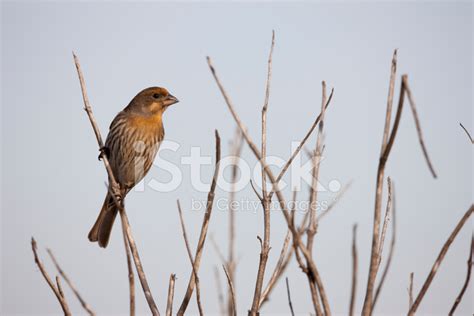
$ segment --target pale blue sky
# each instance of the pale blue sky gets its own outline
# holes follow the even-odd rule
[[[189,212],[192,199],[205,199],[205,194],[192,190],[189,167],[180,165],[180,158],[189,154],[191,146],[200,146],[202,153],[213,156],[213,129],[219,129],[223,142],[223,154],[228,152],[228,143],[235,126],[206,65],[205,56],[210,55],[239,112],[254,137],[258,137],[271,29],[276,31],[272,92],[268,116],[269,154],[287,158],[290,154],[290,143],[303,137],[320,108],[320,80],[336,90],[332,105],[327,112],[325,158],[321,172],[322,181],[355,182],[346,196],[321,224],[316,240],[315,257],[324,281],[334,314],[346,315],[349,303],[351,226],[359,223],[359,286],[357,310],[362,306],[369,256],[376,169],[383,126],[391,56],[394,48],[399,48],[399,74],[408,73],[428,148],[440,178],[433,181],[421,153],[409,108],[403,113],[399,134],[385,172],[397,183],[398,237],[394,261],[375,314],[396,315],[407,313],[409,272],[415,272],[415,291],[419,290],[445,239],[472,201],[472,148],[459,125],[460,120],[472,132],[473,3],[309,3],[236,2],[227,4],[211,3],[42,3],[2,3],[2,199],[1,222],[1,315],[60,315],[60,308],[33,262],[29,241],[34,234],[50,273],[54,271],[43,249],[50,246],[87,301],[102,315],[124,315],[128,312],[126,268],[120,230],[115,227],[110,245],[105,251],[85,238],[104,198],[106,174],[97,157],[97,146],[84,111],[71,51],[76,51],[81,61],[95,115],[105,137],[109,122],[140,89],[153,85],[165,86],[182,101],[165,114],[166,139],[179,143],[179,151],[162,151],[159,155],[179,165],[183,173],[183,184],[170,193],[161,193],[146,187],[144,192],[132,192],[127,200],[128,212],[146,271],[160,310],[164,311],[169,273],[177,273],[176,300],[181,300],[190,271],[174,202],[180,197],[193,248],[196,244],[203,212]],[[419,310],[420,315],[446,315],[464,280],[472,224],[460,232]],[[237,216],[237,244],[239,260],[236,283],[239,315],[251,306],[259,249],[256,236],[263,233],[262,213],[242,210]],[[213,268],[221,263],[209,242],[206,246],[200,274],[204,309],[208,315],[218,314]],[[290,279],[296,313],[307,315],[312,309],[306,278],[293,262],[286,274]],[[272,213],[272,236],[269,269],[273,270],[286,229],[281,214]],[[269,303],[261,310],[263,315],[289,314],[284,283],[280,281]],[[226,246],[228,212],[216,210],[209,229],[223,250]],[[459,315],[472,315],[471,288],[459,308]],[[137,283],[138,312],[145,315],[149,312]],[[70,291],[65,292],[76,315],[83,312]],[[153,168],[148,178],[168,179],[158,168]],[[248,186],[237,198],[256,199]],[[203,168],[203,182],[211,177],[212,167]],[[242,156],[251,163],[256,163],[247,147]],[[198,313],[193,299],[188,312]],[[326,194],[321,197],[329,201],[333,196]],[[217,198],[228,197],[219,190]]]

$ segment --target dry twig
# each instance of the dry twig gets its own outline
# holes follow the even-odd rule
[[[436,174],[427,153],[422,136],[418,117],[416,112],[416,108],[408,84],[407,74],[402,76],[402,81],[400,90],[399,101],[393,127],[388,135],[387,129],[389,129],[390,123],[391,103],[391,98],[393,98],[392,87],[394,84],[396,67],[393,67],[396,63],[396,50],[392,60],[392,69],[390,78],[389,99],[387,103],[387,112],[386,116],[383,141],[382,143],[377,174],[375,202],[371,252],[369,271],[365,298],[362,312],[363,316],[370,316],[373,310],[373,305],[374,295],[373,297],[374,285],[379,267],[380,255],[380,227],[381,207],[383,191],[383,184],[385,167],[396,137],[398,130],[402,112],[405,94],[407,95],[414,116],[417,129],[417,134],[427,163],[434,177],[436,178]]]
[[[110,187],[109,189],[116,205],[120,212],[122,223],[127,234],[127,237],[134,261],[141,284],[148,304],[153,315],[159,315],[159,312],[150,290],[139,256],[138,252],[131,230],[125,210],[121,201],[119,202],[117,197],[121,197],[119,186],[116,180],[107,157],[107,155],[102,155],[102,160],[107,171],[110,183]],[[104,148],[104,144],[100,132],[99,128],[92,112],[86,90],[85,82],[80,64],[77,56],[73,53],[74,60],[80,83],[84,104],[84,108],[87,113],[96,137],[100,149]]]
[[[351,292],[349,310],[349,315],[352,316],[354,315],[355,305],[356,293],[357,285],[358,263],[357,241],[357,224],[354,224],[353,228],[352,245],[352,275]]]
[[[467,129],[464,127],[462,123],[459,123],[462,129],[464,130],[471,142],[471,144],[474,144],[474,141]]]
[[[286,277],[286,286],[287,292],[288,302],[290,309],[291,315],[294,316],[295,314],[293,309],[293,305],[292,303],[290,290],[288,277]]]
[[[458,223],[446,242],[443,246],[435,262],[434,263],[430,272],[422,287],[408,313],[409,316],[414,315],[417,309],[428,289],[433,279],[436,274],[438,269],[448,250],[454,240],[461,229],[467,221],[474,211],[474,206],[472,203],[471,205],[464,215]]]
[[[391,240],[388,255],[384,269],[380,278],[379,283],[375,291],[372,308],[373,309],[375,308],[378,298],[380,294],[387,275],[390,268],[393,257],[394,252],[394,248],[396,240],[396,207],[395,190],[395,186],[392,181],[392,212],[391,210],[392,216],[392,229]]]
[[[174,291],[176,276],[175,274],[171,274],[170,277],[168,291],[167,303],[166,312],[166,316],[172,316],[173,301],[174,295]]]
[[[467,262],[467,269],[466,278],[462,288],[455,301],[449,313],[449,316],[455,315],[454,314],[454,313],[457,307],[461,301],[468,286],[470,281],[472,270],[473,263],[474,245],[474,236],[472,236],[471,239],[469,256]]]
[[[196,272],[198,272],[206,238],[210,220],[212,212],[212,209],[219,170],[219,166],[221,157],[221,147],[219,134],[216,129],[215,133],[216,143],[216,163],[211,185],[210,190],[208,194],[206,210],[203,220],[202,226],[196,251],[194,261],[194,268]],[[192,272],[188,283],[187,290],[177,314],[182,316],[186,310],[193,292],[196,284],[195,274],[196,273]]]
[[[413,290],[414,276],[414,272],[410,273],[409,286],[408,292],[409,294],[409,310],[413,304]]]
[[[308,267],[311,271],[315,278],[315,282],[322,285],[322,282],[315,264],[309,252],[302,242],[301,237],[298,233],[294,224],[291,220],[291,216],[286,204],[285,200],[278,186],[278,183],[273,173],[267,164],[261,158],[261,153],[255,144],[251,139],[243,123],[237,114],[231,101],[219,79],[217,76],[215,69],[209,57],[207,57],[208,65],[222,95],[233,117],[240,129],[245,139],[251,150],[261,164],[263,164],[264,170],[271,182],[273,190],[277,196],[282,213],[293,236],[293,245],[295,249],[299,249],[309,263]],[[323,298],[323,302],[325,306],[329,306],[325,291],[321,291],[321,295]],[[305,267],[301,265],[301,261],[299,261],[300,266],[304,271]],[[299,254],[295,251],[297,259]]]
[[[49,276],[46,270],[37,253],[37,245],[35,240],[32,236],[31,242],[32,250],[34,255],[34,259],[44,278],[54,293],[57,299],[60,304],[65,316],[70,316],[71,314],[69,307],[60,287],[59,278],[56,278],[57,286],[55,286],[53,282]]]
[[[204,315],[203,311],[200,296],[200,287],[199,278],[196,267],[195,262],[195,261],[192,254],[191,249],[187,235],[182,212],[181,206],[179,200],[177,200],[177,204],[179,215],[182,230],[183,238],[184,239],[187,252],[192,268],[193,274],[194,272],[196,287],[196,294],[197,304],[200,316]]]
[[[264,216],[264,236],[260,254],[260,257],[252,306],[249,315],[255,316],[259,313],[260,302],[266,266],[270,249],[270,202],[267,190],[266,175],[262,167],[261,174],[262,172],[262,196],[261,200]],[[272,35],[272,39],[268,62],[268,66],[264,105],[262,109],[261,136],[262,141],[261,148],[262,155],[261,159],[265,161],[266,157],[267,133],[267,122],[266,124],[268,104],[270,93],[270,89],[272,66],[272,57],[275,41],[275,33],[273,30]]]
[[[88,304],[82,297],[72,282],[61,267],[60,266],[53,253],[51,249],[48,248],[47,251],[53,263],[61,276],[66,282],[73,292],[83,308],[86,310],[89,315],[94,316],[95,314],[91,307]]]
[[[231,280],[227,270],[225,267],[225,265],[222,265],[223,268],[226,275],[227,279],[231,294],[231,298],[233,305],[233,309],[232,307],[233,312],[232,316],[237,316],[236,306],[235,302],[236,302],[234,285],[233,284],[232,280]]]

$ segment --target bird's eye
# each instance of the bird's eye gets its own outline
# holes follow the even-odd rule
[[[155,99],[159,99],[161,95],[157,93],[156,93],[154,94],[153,95],[154,100]]]

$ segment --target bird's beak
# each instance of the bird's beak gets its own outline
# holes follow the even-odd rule
[[[165,106],[169,106],[179,102],[179,100],[174,96],[170,94],[171,95],[168,95],[164,101]]]

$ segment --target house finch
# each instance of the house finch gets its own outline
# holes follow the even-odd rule
[[[152,164],[164,135],[164,130],[162,122],[162,115],[169,106],[178,102],[177,98],[170,94],[166,89],[158,87],[152,87],[143,90],[134,97],[126,108],[117,114],[110,126],[103,153],[107,155],[115,178],[119,185],[122,198],[147,174]],[[98,242],[100,246],[105,248],[108,243],[114,221],[118,211],[114,201],[114,197],[107,193],[103,206],[97,219],[88,236],[91,242]]]

